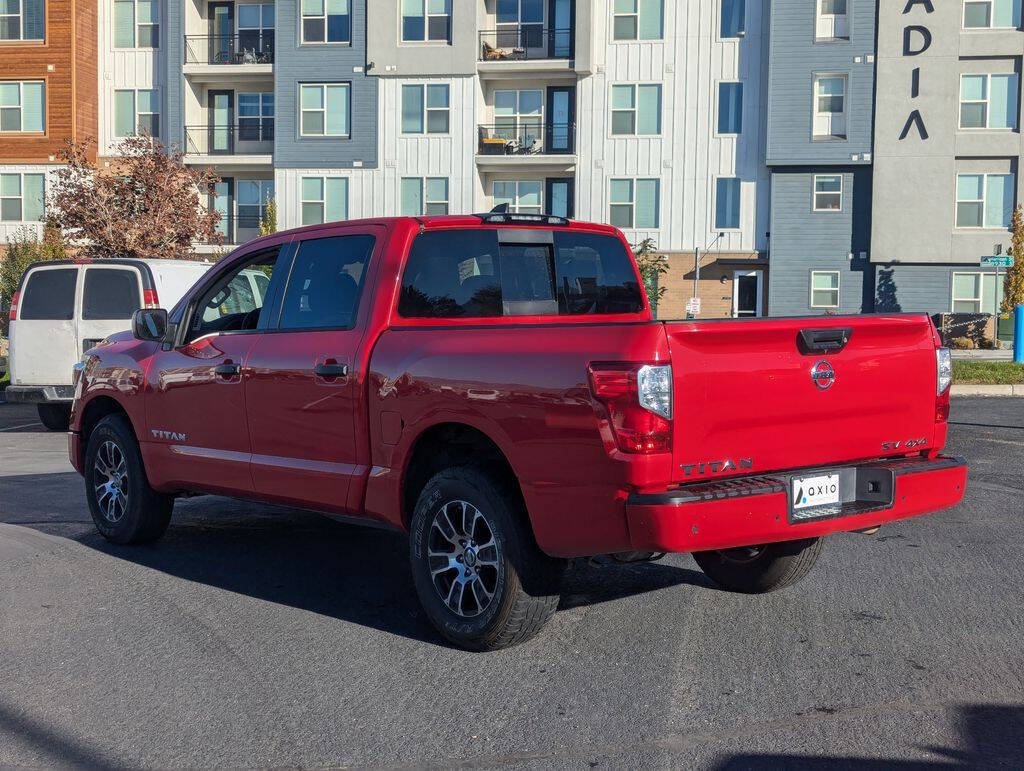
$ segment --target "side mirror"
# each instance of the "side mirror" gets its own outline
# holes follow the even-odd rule
[[[145,341],[162,342],[167,332],[168,320],[168,314],[165,309],[157,308],[143,308],[135,311],[132,318],[132,335],[137,339]]]

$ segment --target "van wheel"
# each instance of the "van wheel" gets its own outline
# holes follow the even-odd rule
[[[697,552],[692,555],[702,571],[716,583],[729,590],[746,593],[765,593],[789,586],[807,575],[819,557],[823,546],[823,538],[811,538],[778,543],[724,550]]]
[[[37,410],[40,421],[48,430],[55,431],[67,431],[70,423],[70,415],[71,409],[70,405],[41,403],[37,405]]]
[[[85,460],[86,493],[91,515],[98,530],[109,541],[120,544],[137,544],[151,542],[160,538],[168,526],[175,497],[156,492],[150,486],[143,466],[137,441],[126,418],[121,415],[108,415],[99,422],[90,435]]]
[[[420,494],[411,520],[410,551],[414,582],[421,604],[431,621],[444,637],[461,648],[474,651],[494,650],[518,644],[536,635],[556,610],[565,561],[546,556],[537,546],[516,489],[473,467],[455,467],[440,472],[430,479]]]

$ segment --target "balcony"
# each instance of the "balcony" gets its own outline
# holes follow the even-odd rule
[[[201,125],[184,127],[184,159],[187,164],[229,166],[238,169],[271,165],[273,157],[274,122],[272,118],[254,119],[238,125]]]
[[[572,60],[574,53],[574,29],[546,28],[539,24],[501,24],[497,30],[479,32],[479,55],[478,70],[482,76],[509,76],[518,73],[535,73],[539,72],[568,73],[572,71]]]
[[[275,36],[274,30],[254,30],[233,35],[188,35],[184,37],[184,73],[188,75],[207,75],[220,79],[226,76],[269,75],[273,71]]]
[[[575,124],[566,122],[542,124],[539,120],[509,118],[501,123],[478,125],[478,143],[476,160],[479,167],[493,169],[504,168],[513,169],[523,167],[569,167],[575,163]]]

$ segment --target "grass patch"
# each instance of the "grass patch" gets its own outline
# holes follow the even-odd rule
[[[3,392],[9,384],[10,380],[9,373],[5,373],[0,379],[0,392]]]
[[[953,383],[958,384],[1024,384],[1024,365],[1006,361],[987,361],[953,360]]]

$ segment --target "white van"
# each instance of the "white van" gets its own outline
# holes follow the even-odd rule
[[[72,370],[85,351],[112,334],[129,328],[134,311],[143,307],[172,307],[213,264],[208,263],[174,260],[111,259],[107,260],[64,260],[35,263],[26,271],[11,303],[9,368],[11,380],[6,392],[7,401],[37,403],[41,422],[50,430],[66,430],[73,396]],[[253,292],[259,287],[251,277]]]

